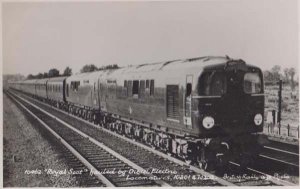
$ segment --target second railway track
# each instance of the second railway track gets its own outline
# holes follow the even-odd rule
[[[132,157],[131,161],[138,162],[142,162],[143,166],[149,169],[155,167],[155,161],[159,161],[162,163],[157,168],[170,168],[176,170],[177,175],[181,175],[183,177],[178,177],[178,179],[167,179],[169,183],[173,186],[199,186],[203,185],[207,186],[218,185],[244,185],[246,182],[250,185],[293,185],[292,183],[286,182],[279,179],[273,178],[272,176],[261,173],[256,173],[255,177],[250,177],[254,175],[253,174],[247,177],[242,181],[239,178],[238,182],[231,178],[220,178],[216,176],[209,173],[203,171],[195,167],[187,165],[183,162],[160,152],[152,149],[144,145],[122,136],[116,136],[119,138],[123,139],[123,144],[120,147],[112,145],[111,147],[115,148],[123,153],[127,158],[135,154],[136,158]],[[93,124],[72,115],[69,115],[64,117],[64,120],[73,126],[73,125],[79,129],[84,130],[84,132],[89,134],[97,136],[97,132],[101,130],[105,130],[94,125]],[[62,112],[67,115],[67,113],[57,109],[52,108],[48,105],[42,103],[35,100],[31,99],[31,102],[38,103],[45,109],[49,110],[58,117],[62,118],[63,116],[58,112]],[[137,152],[139,147],[142,147],[148,150],[148,157],[141,157]],[[94,128],[84,127],[76,126],[75,122],[78,120],[79,120],[87,125],[94,126]],[[99,134],[97,139],[104,143],[109,142],[104,140],[106,135],[102,135],[103,138],[100,139]],[[170,178],[170,175],[166,175],[157,173],[158,174],[153,174],[159,177],[166,176],[163,178]],[[110,131],[106,131],[113,137],[118,134]],[[191,178],[201,178],[197,179],[186,180],[184,176]],[[134,147],[128,143],[133,143],[137,146],[133,148]],[[74,116],[77,120],[72,120]],[[267,177],[267,181],[262,180]],[[124,148],[126,145],[125,150],[119,148]],[[256,178],[264,178],[260,180]],[[96,132],[95,127],[97,127],[97,131]],[[124,141],[125,140],[128,142],[124,143]],[[58,111],[55,113],[53,112]]]

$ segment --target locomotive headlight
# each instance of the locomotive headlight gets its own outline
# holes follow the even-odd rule
[[[209,116],[207,116],[203,119],[202,123],[204,128],[209,129],[210,129],[214,126],[215,122],[214,124],[214,118]]]
[[[256,114],[254,118],[254,122],[256,126],[257,125],[258,126],[259,124],[260,126],[263,120],[263,118],[261,114]]]

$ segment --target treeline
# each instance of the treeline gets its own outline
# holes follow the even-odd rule
[[[70,67],[66,67],[63,73],[61,74],[60,74],[59,70],[55,68],[51,69],[47,72],[41,73],[36,74],[38,75],[29,74],[27,77],[27,79],[39,79],[55,77],[64,76],[71,76],[72,74],[72,70]],[[84,66],[83,66],[81,70],[80,69],[80,73],[91,72],[100,70],[113,69],[117,69],[120,67],[116,64],[110,65],[99,67],[99,68],[93,64],[89,64]]]
[[[87,65],[83,66],[83,67],[80,71],[81,73],[90,72],[102,70],[112,69],[116,69],[121,68],[116,64],[103,66],[98,68],[98,66],[97,68],[94,64],[91,64]]]
[[[64,76],[68,76],[72,75],[72,69],[68,67],[66,67],[63,73],[64,74],[60,74],[59,70],[55,68],[51,69],[47,72],[41,73],[36,74],[38,75],[29,74],[27,77],[27,79],[39,79],[48,78],[55,77]]]
[[[264,76],[265,85],[266,84],[273,84],[281,80],[286,84],[292,85],[291,86],[291,88],[294,89],[296,84],[299,82],[294,80],[296,79],[294,78],[296,73],[296,69],[292,67],[293,68],[286,68],[282,70],[281,71],[281,67],[278,65],[276,65],[272,67],[271,70],[266,70],[263,72]]]

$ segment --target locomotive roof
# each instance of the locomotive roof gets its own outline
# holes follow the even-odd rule
[[[226,57],[220,56],[203,56],[205,57],[200,57],[185,59],[180,59],[176,60],[159,62],[155,63],[151,63],[122,67],[118,69],[110,69],[84,73],[76,74],[72,75],[68,77],[61,77],[51,78],[36,80],[26,80],[23,82],[29,83],[34,82],[43,83],[47,81],[61,81],[67,78],[66,81],[82,80],[86,80],[86,79],[95,81],[99,78],[105,79],[116,78],[116,77],[120,78],[124,75],[132,74],[135,75],[141,73],[147,73],[152,74],[159,73],[163,73],[167,74],[172,72],[174,73],[183,74],[187,71],[197,72],[201,72],[206,67],[224,68],[227,62],[236,60],[230,59],[227,55]],[[258,67],[247,64],[246,65],[254,68]],[[236,61],[241,61],[240,59]]]
[[[122,73],[127,73],[131,72],[131,73],[136,72],[140,72],[159,71],[164,71],[180,69],[186,69],[194,67],[195,68],[202,68],[208,65],[213,65],[222,63],[226,63],[228,60],[226,57],[208,56],[204,57],[199,57],[187,59],[181,59],[156,63],[144,64],[134,66],[130,66],[122,69]]]
[[[211,65],[215,65],[223,63],[225,64],[229,59],[226,57],[211,56],[207,56],[205,57],[201,57],[186,59],[167,61],[155,63],[144,64],[125,67],[124,67],[117,69],[111,69],[103,70],[87,73],[76,74],[69,77],[68,80],[77,80],[88,78],[92,78],[96,77],[97,78],[103,76],[103,77],[108,78],[111,76],[127,74],[134,73],[156,72],[173,70],[179,70],[181,71],[187,69],[194,69],[196,68],[200,69],[206,66]]]

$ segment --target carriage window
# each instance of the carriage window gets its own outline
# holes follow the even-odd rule
[[[261,80],[258,73],[246,73],[244,76],[244,92],[248,94],[259,93],[260,93],[262,88],[261,85]]]
[[[81,81],[77,81],[76,84],[76,91],[78,91],[79,90],[80,82]]]
[[[154,80],[151,80],[150,85],[150,96],[154,96]]]
[[[125,80],[124,81],[124,90],[123,94],[124,96],[128,96],[128,87],[129,81]]]
[[[69,97],[69,84],[67,84],[66,91],[66,96]]]
[[[80,81],[72,81],[71,84],[71,89],[76,92],[77,91],[78,91],[80,85]]]
[[[149,80],[146,80],[146,89],[149,89],[150,84]]]
[[[226,93],[226,87],[227,89],[226,82],[226,77],[224,73],[220,72],[212,71],[214,72],[209,72],[203,73],[199,79],[199,93],[200,95],[209,96],[218,96],[222,95]]]
[[[140,83],[140,87],[139,94],[140,98],[144,98],[145,94],[145,80],[141,80]]]
[[[128,96],[132,96],[132,81],[128,81],[127,85],[128,83],[127,88],[127,94]]]
[[[134,96],[138,96],[139,92],[139,81],[138,80],[134,80],[133,82],[132,91],[132,95]]]

